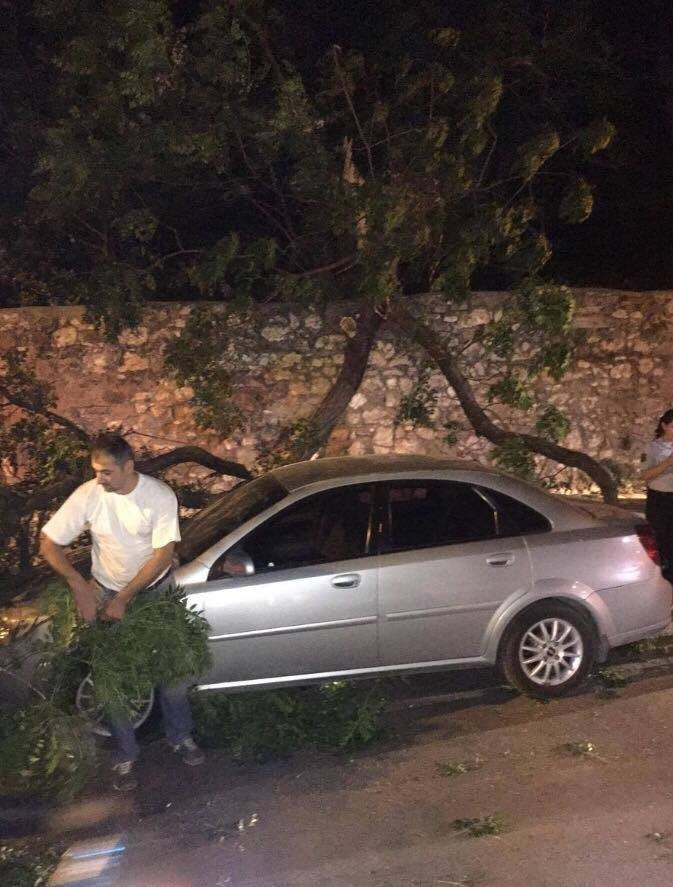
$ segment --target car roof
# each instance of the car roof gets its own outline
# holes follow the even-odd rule
[[[570,529],[595,525],[597,518],[532,483],[474,461],[452,459],[412,454],[387,454],[381,455],[346,456],[321,458],[278,467],[269,472],[290,495],[311,488],[317,490],[360,477],[371,480],[383,480],[398,474],[402,477],[421,476],[438,471],[438,477],[487,485],[517,499],[527,505],[542,512],[556,529]]]
[[[312,484],[331,480],[376,474],[392,474],[434,470],[473,471],[477,470],[487,474],[496,474],[497,472],[474,461],[450,459],[410,454],[376,455],[328,457],[290,464],[273,469],[269,474],[274,477],[290,492]]]

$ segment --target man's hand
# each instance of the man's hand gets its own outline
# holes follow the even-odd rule
[[[80,616],[87,622],[91,622],[95,620],[97,613],[97,587],[93,579],[88,581],[78,574],[77,574],[68,580],[68,582]]]
[[[100,614],[102,619],[111,621],[122,619],[125,614],[129,601],[124,597],[118,594],[105,604]]]

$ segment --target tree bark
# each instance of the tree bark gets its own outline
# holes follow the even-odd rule
[[[614,478],[607,468],[585,453],[559,445],[547,439],[532,434],[516,432],[496,424],[486,413],[477,400],[470,384],[461,371],[458,360],[452,355],[443,341],[433,330],[416,317],[405,307],[397,304],[391,312],[390,319],[394,320],[406,334],[412,337],[426,352],[436,364],[454,391],[467,418],[477,434],[500,446],[510,439],[520,441],[527,449],[567,466],[579,469],[591,478],[600,489],[605,502],[615,504],[618,499],[618,488]]]
[[[245,479],[249,479],[253,476],[246,467],[239,463],[221,458],[198,446],[182,446],[165,453],[159,454],[140,461],[136,465],[137,469],[144,473],[153,473],[180,464],[190,462],[204,466],[224,475]]]
[[[250,480],[252,474],[246,467],[239,463],[220,458],[197,446],[185,446],[176,448],[168,452],[139,461],[136,465],[137,469],[144,473],[157,472],[176,465],[190,462],[204,466],[224,475]],[[16,509],[21,512],[43,510],[51,508],[56,500],[61,500],[70,494],[85,479],[67,474],[59,480],[43,488],[27,490],[7,488],[0,488],[0,506],[10,509]]]
[[[306,433],[298,434],[296,424],[286,427],[262,458],[261,462],[279,462],[284,463],[308,459],[326,443],[330,435],[352,398],[359,388],[368,364],[369,356],[384,317],[374,307],[366,306],[360,312],[355,331],[345,346],[343,364],[332,386],[310,416],[305,421]]]

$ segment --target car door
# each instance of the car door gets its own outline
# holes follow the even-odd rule
[[[259,681],[313,674],[324,674],[374,666],[377,662],[377,559],[371,548],[372,516],[372,495],[370,485],[352,485],[308,495],[265,520],[213,564],[206,584],[190,587],[190,602],[202,609],[209,623],[214,665],[204,684]],[[225,572],[232,554],[254,566],[254,576],[232,576]]]
[[[525,590],[531,582],[530,560],[523,539],[517,535],[499,537],[497,514],[492,502],[470,484],[433,480],[405,480],[386,483],[382,495],[381,528],[382,532],[379,577],[380,626],[379,631],[380,652],[383,665],[419,663],[479,657],[484,648],[486,628],[492,615],[507,597]]]

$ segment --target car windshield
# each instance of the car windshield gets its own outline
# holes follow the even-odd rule
[[[237,527],[287,496],[287,490],[272,476],[266,475],[240,484],[224,494],[185,523],[178,549],[182,563],[191,560],[214,544]]]

